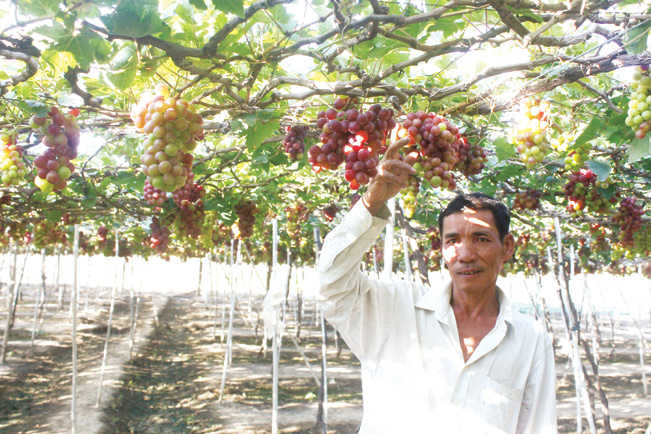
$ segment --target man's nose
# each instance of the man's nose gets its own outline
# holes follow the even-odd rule
[[[470,244],[466,242],[462,242],[457,245],[457,256],[459,261],[464,262],[473,260],[475,254],[474,250]]]

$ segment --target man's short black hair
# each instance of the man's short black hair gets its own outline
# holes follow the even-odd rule
[[[491,212],[500,237],[500,241],[503,242],[505,236],[509,233],[510,219],[510,214],[508,209],[504,204],[490,196],[475,191],[474,193],[462,194],[457,195],[441,212],[438,219],[438,224],[441,237],[443,236],[443,222],[446,216],[461,212],[465,209],[480,210],[487,210]]]

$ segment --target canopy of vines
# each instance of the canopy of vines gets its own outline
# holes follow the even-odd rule
[[[404,156],[420,171],[398,200],[398,220],[404,229],[421,239],[420,255],[437,267],[435,219],[442,203],[457,191],[481,191],[503,199],[512,209],[520,248],[516,267],[544,267],[554,224],[562,224],[566,243],[574,245],[587,268],[640,264],[651,251],[651,227],[644,209],[651,192],[651,148],[647,132],[651,127],[651,55],[647,43],[651,20],[650,1],[402,0],[135,0],[114,2],[103,0],[13,0],[0,10],[0,127],[2,132],[0,216],[5,247],[11,239],[43,248],[66,242],[71,222],[82,223],[82,248],[91,253],[113,254],[115,228],[119,229],[123,254],[199,255],[228,243],[230,237],[248,238],[247,253],[268,259],[270,218],[283,220],[285,243],[305,262],[313,258],[312,229],[344,213],[372,175],[386,138],[408,135],[413,139]]]

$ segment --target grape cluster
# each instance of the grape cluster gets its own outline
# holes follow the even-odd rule
[[[32,231],[32,242],[34,247],[39,250],[58,244],[65,244],[67,241],[67,234],[57,223],[47,220],[39,220],[33,224]]]
[[[173,200],[181,210],[188,209],[189,205],[200,203],[205,195],[204,187],[194,182],[194,174],[190,172],[184,186],[173,193]]]
[[[402,190],[401,193],[402,207],[403,213],[406,218],[412,218],[415,212],[418,192],[420,191],[420,180],[416,177],[409,177],[409,185]]]
[[[284,151],[288,154],[291,159],[296,160],[300,159],[302,157],[305,150],[305,137],[309,128],[307,125],[293,125],[286,127],[286,134],[283,140]]]
[[[335,204],[331,204],[323,208],[322,213],[325,219],[329,222],[333,221],[337,214],[339,210],[339,207]]]
[[[631,90],[631,96],[628,105],[627,117],[625,120],[625,124],[633,129],[637,138],[641,139],[645,137],[647,132],[651,129],[651,94],[648,93],[651,86],[651,77],[649,73],[649,65],[640,65],[633,75],[633,80],[630,86]]]
[[[43,154],[35,157],[34,164],[37,169],[37,175],[34,183],[46,194],[64,189],[67,185],[67,181],[76,168],[71,160],[77,157],[80,138],[80,128],[77,123],[76,116],[79,112],[76,108],[66,114],[62,113],[58,107],[52,107],[46,116],[41,117],[34,115],[30,120],[30,126],[42,135],[41,141],[47,148]]]
[[[459,144],[457,168],[461,173],[467,176],[480,174],[488,159],[485,150],[481,146],[475,145],[471,145],[465,136],[461,135],[459,138]]]
[[[535,190],[529,190],[516,193],[516,194],[513,206],[514,209],[522,210],[536,210],[540,208],[540,199],[542,195],[542,191],[533,189]]]
[[[564,159],[565,169],[568,170],[573,170],[575,171],[583,167],[585,163],[589,158],[589,154],[593,147],[592,143],[586,142],[575,149],[571,150]]]
[[[147,136],[143,143],[144,147],[144,152],[141,158],[143,170],[152,186],[163,191],[172,192],[184,186],[192,169],[193,156],[191,152],[197,147],[197,140],[203,139],[203,119],[194,105],[183,99],[169,96],[169,89],[164,85],[158,85],[154,95],[145,95],[131,111],[131,118],[138,129],[144,132]]]
[[[103,225],[98,228],[97,233],[100,242],[104,242],[107,240],[108,232],[108,228],[105,226]]]
[[[158,217],[153,217],[150,224],[151,234],[149,237],[149,246],[156,252],[160,254],[164,253],[168,249],[169,243],[170,230],[166,225],[162,225]]]
[[[618,211],[612,216],[612,221],[618,225],[620,229],[619,240],[622,245],[626,247],[630,247],[634,246],[634,233],[639,230],[642,224],[642,215],[644,215],[643,205],[637,203],[636,197],[625,197],[621,202]]]
[[[640,229],[635,232],[634,237],[635,252],[641,255],[645,255],[648,257],[651,253],[651,221],[645,221],[640,228]]]
[[[377,166],[379,162],[379,155],[383,154],[386,150],[385,142],[387,133],[396,126],[393,109],[382,108],[379,104],[372,104],[367,111],[359,110],[355,108],[347,108],[352,102],[338,97],[334,102],[333,107],[319,113],[317,117],[317,128],[323,130],[319,138],[322,144],[312,146],[308,152],[308,159],[317,173],[323,170],[333,170],[339,167],[342,163],[346,162],[345,178],[349,183],[350,189],[357,190],[361,186],[367,184],[371,178],[377,174]]]
[[[166,192],[153,186],[151,183],[149,178],[146,178],[144,185],[143,191],[143,195],[146,202],[153,206],[160,207],[168,198]]]
[[[446,118],[435,113],[429,113],[422,111],[408,113],[405,121],[401,122],[401,128],[398,132],[398,137],[410,136],[411,142],[404,150],[407,155],[406,161],[414,166],[417,172],[414,176],[423,179],[434,188],[444,188],[452,190],[456,188],[456,183],[453,172],[459,161],[459,129]]]
[[[441,265],[441,258],[442,254],[441,252],[442,242],[440,236],[439,230],[435,227],[430,227],[427,232],[427,237],[429,240],[429,249],[426,255],[428,262],[428,269],[434,271],[439,270]]]
[[[0,179],[5,186],[18,185],[23,181],[27,172],[24,163],[21,158],[22,154],[22,147],[17,146],[11,136],[6,133],[0,134]]]
[[[235,211],[239,219],[233,229],[237,238],[244,239],[250,237],[253,233],[255,222],[255,215],[259,213],[259,209],[253,201],[247,200],[243,200],[235,206]]]
[[[304,204],[300,203],[286,206],[285,213],[287,221],[286,228],[286,232],[291,240],[298,241],[302,226],[308,219],[311,212]]]
[[[614,195],[609,201],[602,193],[599,189],[609,185],[607,182],[598,184],[597,175],[588,169],[582,169],[569,175],[569,179],[563,188],[563,193],[568,203],[565,207],[572,217],[583,217],[586,206],[590,212],[606,213],[609,212],[609,204],[616,202],[616,198]]]
[[[526,99],[523,106],[515,129],[515,133],[511,140],[515,146],[521,160],[528,169],[532,169],[537,163],[541,163],[551,147],[547,137],[547,130],[549,126],[549,117],[550,105],[548,101],[536,99]]]

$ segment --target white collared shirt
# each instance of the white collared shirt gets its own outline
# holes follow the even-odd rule
[[[466,363],[463,358],[454,314],[450,304],[452,286],[436,290],[412,282],[400,281],[390,282],[373,280],[359,270],[361,257],[372,245],[388,221],[371,215],[360,200],[339,226],[329,233],[325,240],[320,259],[321,287],[319,300],[329,322],[338,329],[362,365],[364,412],[360,434],[381,433],[445,433],[506,433],[539,434],[556,433],[555,371],[552,343],[543,326],[531,318],[513,310],[506,295],[498,288],[500,311],[494,328],[482,339]]]

